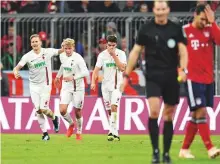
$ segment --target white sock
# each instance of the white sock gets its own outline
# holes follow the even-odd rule
[[[117,112],[112,112],[111,115],[111,120],[110,125],[111,131],[113,134],[114,135],[118,136],[117,123]]]
[[[63,118],[69,123],[69,125],[73,124],[73,121],[69,113],[67,112],[64,116],[63,114]]]
[[[112,133],[111,128],[111,114],[108,118],[109,124],[109,133]]]
[[[82,117],[78,119],[76,117],[77,127],[77,134],[82,134],[82,129],[83,121],[83,117]]]
[[[41,129],[43,133],[47,132],[46,124],[46,120],[45,119],[44,114],[37,114],[37,119]]]

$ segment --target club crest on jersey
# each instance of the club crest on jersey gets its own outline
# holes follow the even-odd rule
[[[171,40],[170,38],[167,42],[167,46],[170,48],[174,48],[176,45],[176,44],[175,40],[171,38]]]
[[[205,37],[209,37],[210,35],[210,33],[208,32],[203,32]]]

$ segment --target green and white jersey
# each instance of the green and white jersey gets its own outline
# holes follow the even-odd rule
[[[117,67],[115,62],[113,58],[108,52],[107,50],[103,50],[98,56],[97,62],[96,65],[97,67],[102,68],[103,74],[103,78],[102,85],[108,88],[109,91],[113,91],[115,89],[119,89],[119,88],[123,81],[123,72],[120,71],[118,67]],[[122,63],[126,64],[127,63],[126,56],[125,52],[119,49],[116,49],[115,51],[116,55]]]
[[[65,82],[65,80],[62,84],[62,88],[69,89],[74,89],[74,91],[79,90],[85,90],[84,77],[89,76],[89,72],[85,62],[81,55],[75,52],[74,51],[72,55],[68,57],[65,53],[62,53],[60,56],[61,66],[59,71],[57,75],[57,77],[61,77],[62,74],[64,78],[65,77],[68,77],[73,75],[74,76],[74,80],[70,82]]]
[[[32,50],[27,53],[23,56],[18,64],[22,66],[23,66],[26,64],[28,65],[29,71],[29,80],[31,84],[43,84],[50,85],[52,82],[52,76],[51,63],[51,59],[54,55],[58,55],[58,53],[59,49],[49,48],[41,48],[41,50],[39,54],[37,54]]]

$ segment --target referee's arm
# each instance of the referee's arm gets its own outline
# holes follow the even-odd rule
[[[139,55],[142,51],[144,47],[145,46],[140,46],[142,45],[135,44],[129,55],[128,63],[125,71],[125,74],[128,75],[133,71],[133,69],[135,66],[139,57]]]
[[[183,43],[178,43],[178,47],[180,59],[180,68],[185,69],[187,69],[188,59],[188,52],[185,44]]]

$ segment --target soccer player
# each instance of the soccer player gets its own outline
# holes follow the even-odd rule
[[[89,72],[88,70],[85,62],[81,55],[75,52],[74,53],[75,45],[75,41],[72,39],[68,38],[63,41],[64,49],[65,53],[61,54],[60,57],[61,63],[62,63],[59,71],[55,79],[55,85],[58,86],[60,82],[60,78],[62,74],[63,76],[62,87],[60,95],[60,112],[63,118],[69,123],[69,127],[67,131],[67,137],[70,137],[73,133],[75,125],[70,115],[67,111],[68,106],[72,100],[75,109],[75,113],[77,125],[76,139],[81,140],[82,129],[83,121],[82,112],[81,112],[83,107],[84,101],[85,90],[84,77],[89,76]]]
[[[109,119],[110,125],[110,130],[108,134],[108,141],[120,141],[120,138],[118,133],[117,124],[117,109],[121,99],[122,93],[120,89],[121,85],[123,82],[123,71],[125,70],[126,62],[126,56],[125,52],[121,50],[116,48],[117,46],[117,37],[113,35],[111,35],[107,37],[107,49],[101,52],[98,56],[98,57],[95,68],[92,75],[91,89],[95,90],[95,86],[96,86],[95,82],[98,76],[98,74],[101,68],[102,68],[103,72],[102,91],[103,98],[106,110],[108,110]]]
[[[189,71],[187,83],[188,98],[188,102],[192,115],[191,119],[188,123],[186,128],[186,132],[183,144],[178,157],[189,158],[194,158],[194,156],[190,153],[189,148],[198,130],[208,152],[208,156],[211,158],[215,158],[216,156],[220,155],[220,150],[213,146],[213,144],[210,138],[210,131],[209,126],[207,122],[206,115],[206,110],[212,110],[205,107],[213,107],[214,92],[213,53],[213,42],[220,46],[220,29],[215,22],[215,18],[214,13],[209,6],[202,5],[198,5],[195,10],[193,22],[184,26],[185,33],[186,33],[189,44],[188,43],[187,47],[189,55],[188,72]]]
[[[184,81],[186,80],[188,56],[186,46],[186,39],[184,36],[182,28],[177,24],[169,20],[168,17],[170,10],[168,2],[164,0],[159,1],[154,1],[153,11],[154,13],[154,19],[141,26],[137,36],[136,43],[130,53],[127,67],[124,76],[124,88],[128,80],[129,75],[133,69],[143,48],[145,48],[145,57],[147,62],[146,67],[147,72],[145,76],[147,85],[146,92],[150,110],[148,122],[148,127],[152,146],[153,150],[153,158],[152,163],[160,163],[160,152],[158,143],[159,133],[158,119],[160,110],[160,97],[162,97],[164,101],[163,120],[164,118],[163,139],[163,162],[167,164],[171,163],[169,152],[171,146],[173,133],[173,124],[172,119],[175,108],[179,101],[179,84],[177,78],[178,77]],[[177,68],[180,63],[180,70],[178,73]]]
[[[14,75],[16,79],[20,77],[19,70],[26,64],[28,65],[29,71],[30,91],[32,102],[34,105],[36,111],[36,115],[41,129],[43,132],[42,140],[49,140],[50,138],[47,132],[46,126],[45,125],[46,121],[44,115],[45,115],[52,119],[54,126],[55,133],[59,131],[59,128],[58,117],[54,115],[54,114],[49,108],[49,104],[51,89],[52,78],[51,65],[51,58],[55,55],[57,55],[63,52],[63,49],[46,48],[42,48],[42,43],[40,39],[39,35],[35,34],[30,36],[30,38],[32,50],[25,54],[14,69],[13,70]]]

